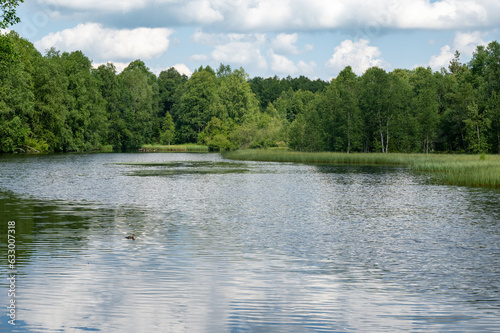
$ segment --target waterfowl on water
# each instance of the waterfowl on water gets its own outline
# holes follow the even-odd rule
[[[127,236],[124,238],[129,239],[135,240],[135,234],[131,235],[133,236]]]

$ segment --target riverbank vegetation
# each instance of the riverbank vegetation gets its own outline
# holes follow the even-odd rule
[[[228,159],[275,162],[286,162],[320,164],[345,164],[368,165],[393,165],[406,166],[411,170],[430,174],[430,181],[434,183],[443,184],[461,185],[479,187],[500,188],[500,155],[444,154],[410,154],[394,153],[390,154],[378,153],[338,153],[326,152],[310,153],[268,149],[250,150],[249,149],[223,153],[224,157]]]
[[[149,152],[209,152],[209,147],[207,146],[194,144],[174,145],[164,145],[154,144],[152,145],[143,145],[140,149],[140,151]]]
[[[391,72],[373,66],[359,77],[348,66],[329,82],[301,78],[250,78],[243,68],[234,69],[222,64],[215,70],[208,66],[198,68],[189,78],[170,68],[155,76],[140,59],[132,62],[120,74],[111,63],[94,68],[89,58],[79,51],[68,53],[50,49],[42,56],[32,44],[12,31],[0,36],[0,152],[92,151],[112,147],[116,149],[139,148],[146,144],[168,146],[190,144],[205,146],[211,151],[250,148],[282,147],[298,151],[428,153],[432,152],[475,153],[500,154],[500,45],[496,42],[478,47],[470,63],[461,63],[458,52],[447,68],[435,73],[429,68],[419,67],[412,70],[396,69]]]

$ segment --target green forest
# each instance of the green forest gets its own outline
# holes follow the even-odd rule
[[[29,41],[12,32],[0,36],[0,152],[75,152],[138,148],[145,144],[173,144],[196,143],[207,146],[212,150],[232,150],[242,148],[286,147],[298,151],[371,152],[427,153],[432,152],[479,153],[500,153],[500,45],[496,42],[477,47],[469,63],[461,63],[459,52],[446,68],[434,73],[430,68],[398,69],[389,72],[377,67],[370,68],[360,77],[348,66],[329,82],[306,78],[250,77],[243,68],[235,69],[223,64],[218,68],[200,67],[189,78],[170,68],[155,76],[141,60],[132,61],[120,74],[112,63],[93,68],[91,60],[79,51],[69,53],[50,48],[43,56]]]

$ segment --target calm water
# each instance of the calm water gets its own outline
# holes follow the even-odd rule
[[[0,274],[7,275],[7,221],[16,221],[16,251],[18,275],[16,282],[17,326],[7,323],[8,287],[5,277],[0,282],[1,330],[24,332],[333,332],[463,331],[484,332],[500,331],[500,192],[462,187],[429,185],[424,176],[409,173],[405,168],[326,166],[228,161],[216,154],[71,154],[31,156],[0,156]],[[123,238],[133,232],[138,238],[134,241]]]

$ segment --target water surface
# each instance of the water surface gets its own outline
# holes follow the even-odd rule
[[[497,331],[500,324],[500,191],[429,185],[424,176],[411,173],[403,167],[319,166],[285,163],[237,162],[226,160],[216,154],[69,154],[65,155],[0,156],[0,186],[2,277],[7,273],[6,222],[16,220],[18,326],[14,332],[256,332]],[[2,278],[0,302],[7,305],[7,282]],[[3,314],[0,329],[13,330]],[[138,237],[134,242],[123,237],[133,233]]]

